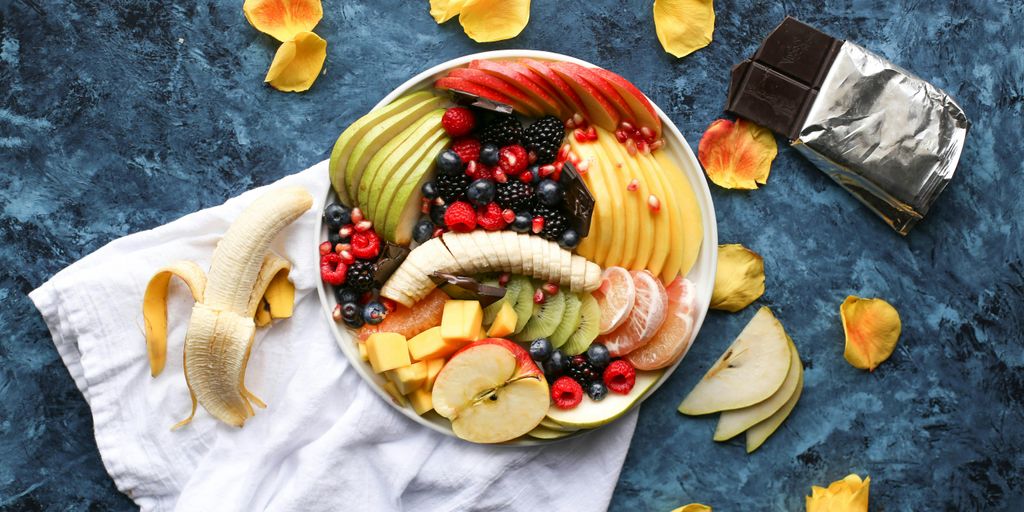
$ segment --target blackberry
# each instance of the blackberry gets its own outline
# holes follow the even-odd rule
[[[536,163],[542,165],[554,162],[563,142],[565,131],[563,122],[556,117],[549,115],[535,122],[526,128],[523,134],[523,143],[526,149],[533,152],[537,157]]]
[[[592,382],[600,378],[600,374],[590,363],[585,357],[581,355],[571,357],[566,370],[566,374],[585,388]]]
[[[465,197],[469,185],[472,181],[470,177],[463,173],[453,174],[440,174],[436,176],[434,184],[439,197],[447,203],[451,203]]]
[[[507,208],[517,211],[524,209],[529,208],[531,201],[533,192],[531,186],[517,179],[506,181],[506,183],[497,183],[497,192],[494,200],[504,209]]]
[[[515,144],[519,144],[522,139],[523,131],[521,124],[514,115],[508,115],[496,120],[481,131],[479,138],[482,144],[492,143],[498,146],[499,148]]]
[[[346,283],[347,287],[360,292],[370,290],[374,285],[374,281],[375,267],[373,263],[365,261],[356,261],[348,266],[347,272]]]
[[[541,216],[544,220],[543,228],[539,234],[542,238],[553,241],[557,241],[565,230],[569,227],[568,217],[559,209],[541,205],[536,205],[531,212],[534,217]]]

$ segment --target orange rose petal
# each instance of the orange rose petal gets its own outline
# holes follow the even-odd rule
[[[293,39],[282,43],[277,52],[264,80],[277,90],[288,92],[300,92],[308,90],[319,75],[326,57],[326,41],[310,31],[295,35]]]
[[[867,512],[868,508],[870,484],[870,476],[862,480],[857,474],[852,474],[842,479],[832,483],[826,488],[812,485],[812,495],[806,497],[806,512]]]
[[[467,36],[477,42],[491,42],[509,39],[518,35],[528,23],[530,14],[530,0],[471,0],[465,2],[459,15],[459,20]]]
[[[765,128],[743,119],[734,122],[726,119],[720,119],[713,122],[704,133],[698,146],[698,157],[708,176],[718,186],[729,189],[756,189],[759,184],[765,184],[770,172],[771,164],[777,154],[777,147],[773,134]]]
[[[864,299],[849,295],[841,306],[840,311],[846,339],[844,357],[853,367],[872,371],[881,363],[888,359],[896,347],[901,331],[901,322],[898,311],[886,301],[876,298]]]
[[[449,20],[460,13],[463,7],[469,1],[465,0],[430,0],[430,14],[435,19],[436,23],[441,24]]]
[[[312,31],[323,16],[321,0],[246,0],[243,5],[243,11],[250,24],[255,28],[283,42],[292,40],[299,33]]]
[[[658,38],[666,52],[678,57],[683,57],[695,51],[708,45],[712,40],[715,21],[715,15],[713,0],[655,0],[653,10],[656,31]]]

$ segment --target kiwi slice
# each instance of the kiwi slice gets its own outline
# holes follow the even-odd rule
[[[580,311],[580,321],[575,331],[569,335],[568,339],[560,349],[567,355],[575,355],[583,353],[588,348],[599,333],[600,313],[600,308],[596,300],[589,293],[580,295],[581,304]]]
[[[555,331],[562,320],[565,309],[565,294],[560,291],[557,294],[550,296],[542,303],[533,307],[533,313],[523,330],[514,336],[516,341],[527,342],[535,339],[548,337]]]
[[[515,309],[521,295],[520,293],[521,289],[524,285],[532,290],[532,288],[526,279],[518,280],[512,278],[505,286],[506,291],[504,296],[500,299],[484,308],[483,313],[483,325],[491,325],[495,319],[503,304],[507,302]],[[480,279],[481,283],[499,287],[496,277],[489,279]]]
[[[582,303],[579,297],[575,294],[563,291],[565,302],[565,309],[561,322],[553,333],[549,336],[549,340],[554,348],[558,348],[565,344],[571,334],[577,330],[581,320],[581,307]]]
[[[533,313],[533,295],[535,290],[529,278],[522,276],[514,275],[509,282],[518,280],[522,283],[517,302],[513,306],[517,316],[517,323],[514,332],[517,333],[522,331],[527,324]]]

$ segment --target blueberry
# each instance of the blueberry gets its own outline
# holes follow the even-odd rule
[[[448,206],[445,204],[438,205],[436,204],[431,204],[429,211],[429,216],[431,221],[438,227],[445,227],[444,216]]]
[[[342,305],[342,317],[346,325],[353,328],[361,327],[364,323],[363,312],[363,308],[353,301]]]
[[[535,194],[541,203],[548,206],[556,206],[562,202],[563,198],[563,187],[553,180],[549,179],[544,179],[537,185]]]
[[[343,286],[334,289],[335,297],[338,303],[344,305],[349,303],[353,304],[357,303],[361,295],[361,293],[351,288]]]
[[[558,240],[560,247],[567,250],[574,250],[580,243],[580,238],[577,232],[572,229],[566,229],[561,235]]]
[[[343,242],[342,237],[338,234],[337,230],[332,230],[328,232],[327,240],[330,242],[332,248],[338,246],[336,245]]]
[[[532,227],[532,217],[523,213],[521,213],[516,215],[513,221],[510,226],[512,230],[521,233],[526,233],[530,231]]]
[[[529,348],[529,352],[533,360],[542,362],[548,360],[552,354],[552,344],[547,338],[538,338],[532,342]]]
[[[530,173],[531,177],[531,183],[535,183],[539,182],[541,178],[540,179],[539,165],[533,165],[528,168],[528,172]]]
[[[420,219],[414,227],[412,235],[414,240],[418,243],[423,243],[432,238],[435,228],[433,222],[428,218],[425,217]]]
[[[467,193],[467,197],[472,204],[477,207],[482,207],[493,201],[496,193],[496,187],[494,181],[489,179],[477,179],[470,184]]]
[[[323,219],[329,230],[336,231],[344,225],[351,223],[351,212],[341,204],[336,203],[332,203],[325,208],[323,214]]]
[[[365,322],[371,325],[376,325],[382,323],[388,312],[385,306],[381,303],[377,301],[371,301],[364,306],[363,311],[363,318]]]
[[[599,343],[593,343],[588,349],[586,353],[587,358],[592,366],[599,369],[605,368],[610,363],[610,355],[608,349],[603,345]]]
[[[600,380],[596,380],[592,382],[587,386],[586,391],[587,395],[594,401],[600,401],[606,397],[608,390],[604,383]]]
[[[549,381],[552,381],[563,373],[567,366],[567,358],[563,352],[559,350],[554,350],[543,364],[545,374]]]
[[[434,182],[430,181],[423,183],[421,190],[424,197],[428,199],[434,199],[438,197],[439,193],[436,186]]]
[[[457,153],[451,149],[447,149],[439,154],[436,161],[438,169],[445,174],[453,175],[463,171],[463,162]]]
[[[481,147],[480,156],[480,162],[488,166],[494,166],[498,164],[500,155],[500,148],[496,145],[492,143],[486,143]]]

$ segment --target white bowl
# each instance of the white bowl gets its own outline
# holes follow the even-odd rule
[[[687,276],[695,285],[699,293],[698,312],[691,337],[696,337],[708,310],[716,270],[718,237],[716,220],[710,192],[697,159],[676,126],[658,106],[653,105],[662,121],[665,144],[661,150],[667,152],[685,175],[694,191],[702,213],[703,235],[702,246],[695,264]],[[374,372],[369,364],[361,359],[354,335],[346,328],[332,319],[332,312],[336,304],[334,294],[325,287],[322,281],[318,281],[318,293],[325,313],[337,343],[351,364],[382,399],[413,421],[441,433],[455,437],[448,420],[431,412],[421,417],[410,407],[404,407],[395,403],[382,387],[386,379]],[[589,67],[597,67],[587,62],[557,53],[529,50],[499,50],[468,55],[439,64],[411,78],[382,99],[373,109],[379,108],[411,91],[431,88],[434,81],[454,68],[466,65],[474,59],[528,58],[572,62]],[[552,443],[580,435],[594,429],[584,429],[572,435],[553,440],[542,440],[525,437],[502,444],[520,446]],[[659,388],[678,366],[678,362],[662,372],[658,380],[636,404],[642,402]],[[319,220],[316,224],[316,240],[326,240],[327,230]],[[329,204],[334,198],[331,190],[324,204]]]

